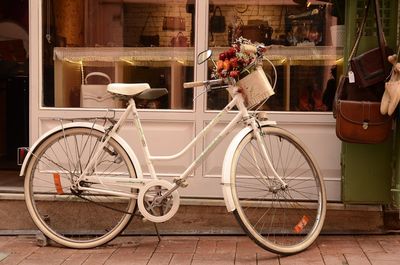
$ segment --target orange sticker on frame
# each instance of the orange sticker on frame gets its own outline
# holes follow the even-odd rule
[[[58,194],[64,194],[61,183],[60,175],[57,173],[53,173],[53,178],[56,190]]]

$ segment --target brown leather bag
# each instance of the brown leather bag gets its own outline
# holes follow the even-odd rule
[[[181,32],[179,32],[176,36],[172,37],[171,41],[170,43],[172,47],[188,47],[189,45],[188,38]]]
[[[379,0],[368,0],[362,22],[358,32],[356,40],[349,57],[350,66],[356,81],[359,86],[364,88],[384,81],[389,75],[391,69],[391,65],[387,60],[387,56],[393,54],[392,50],[388,47],[386,45],[385,37],[382,28],[381,19],[379,9]],[[375,22],[377,31],[378,47],[369,50],[357,56],[356,56],[359,43],[365,27],[368,11],[372,1],[374,2],[375,16]]]
[[[163,30],[167,30],[176,31],[176,30],[185,31],[185,19],[182,17],[173,17],[165,16],[163,19]]]
[[[336,132],[337,137],[343,141],[353,143],[374,144],[383,142],[391,135],[392,123],[392,119],[389,115],[380,115],[380,102],[357,101],[340,100],[337,105]]]
[[[376,91],[365,91],[365,88],[361,88],[364,92],[364,94],[360,93],[360,89],[356,83],[349,83],[348,77],[342,76],[339,83],[335,98],[334,116],[336,117],[336,134],[338,138],[345,142],[353,143],[372,144],[380,143],[386,140],[391,135],[392,129],[392,118],[387,115],[382,115],[380,112],[380,101],[371,101],[376,99]]]

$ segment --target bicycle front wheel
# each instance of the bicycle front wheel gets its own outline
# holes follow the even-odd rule
[[[136,207],[136,199],[114,195],[110,195],[96,191],[83,191],[73,185],[73,181],[79,177],[103,140],[104,133],[93,128],[77,127],[72,127],[55,132],[45,139],[33,152],[26,169],[24,189],[27,208],[34,222],[45,235],[61,245],[74,248],[89,248],[101,245],[111,240],[121,232],[129,222]],[[117,141],[111,138],[88,173],[94,176],[103,177],[136,178],[135,169],[126,151]],[[106,189],[102,184],[81,181],[79,186],[96,189]],[[126,187],[113,187],[108,186],[107,189],[122,193],[134,193],[133,189]]]
[[[292,134],[280,128],[264,126],[262,130],[262,137],[270,160],[275,170],[287,185],[286,187],[273,175],[252,132],[245,136],[234,153],[231,170],[231,189],[236,209],[234,213],[239,223],[246,232],[258,245],[267,250],[280,254],[292,254],[302,251],[311,245],[320,233],[325,218],[326,208],[326,193],[322,177],[318,168],[304,145]]]

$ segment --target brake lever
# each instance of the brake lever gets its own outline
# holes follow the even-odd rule
[[[208,92],[212,90],[210,84],[208,83],[206,84],[205,85],[205,89],[203,91],[193,98],[193,102],[195,102],[197,98]]]
[[[196,99],[202,95],[211,91],[219,90],[221,89],[225,89],[229,87],[229,85],[221,85],[214,87],[210,86],[212,85],[210,84],[209,83],[205,85],[205,89],[198,95],[194,97],[193,102],[197,100]]]

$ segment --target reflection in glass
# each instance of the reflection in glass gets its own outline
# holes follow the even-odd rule
[[[226,3],[219,1],[210,1],[209,11],[209,45],[214,51],[216,58],[218,57],[218,51],[226,50],[238,37],[242,36],[254,42],[259,42],[272,47],[265,56],[272,61],[278,70],[278,83],[275,89],[276,94],[266,102],[262,109],[278,111],[330,111],[332,104],[332,85],[336,78],[336,66],[343,56],[344,14],[344,8],[345,4],[343,0],[333,1],[260,1],[248,4],[241,0],[233,0]],[[211,110],[223,108],[229,99],[228,93],[224,91],[208,92],[207,109]],[[267,76],[272,74],[268,66],[263,66]]]
[[[148,83],[154,88],[168,88],[169,94],[151,102],[137,102],[141,108],[164,109],[193,109],[193,90],[183,90],[183,82],[192,81],[194,53],[193,44],[194,37],[193,24],[195,13],[194,4],[189,4],[185,1],[153,1],[137,0],[133,1],[95,0],[42,0],[43,26],[43,105],[49,107],[83,107],[81,87],[89,73],[98,72],[108,75],[112,82],[143,82]],[[105,78],[93,77],[87,80],[93,85],[97,85],[103,91],[108,82]],[[101,96],[93,95],[100,100]],[[111,107],[105,104],[104,108]]]

